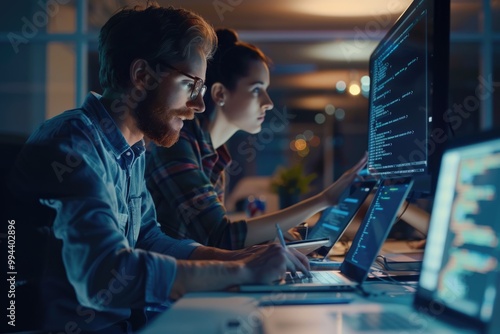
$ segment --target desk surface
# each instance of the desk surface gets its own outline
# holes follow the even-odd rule
[[[415,283],[393,285],[377,282],[366,282],[363,286],[366,291],[375,293],[368,297],[363,297],[356,293],[343,293],[327,294],[332,297],[352,298],[352,302],[347,304],[294,306],[259,306],[259,301],[268,300],[297,299],[301,300],[319,298],[325,298],[325,293],[301,293],[249,294],[224,292],[208,293],[194,293],[186,295],[169,310],[160,315],[146,328],[140,333],[145,334],[178,333],[226,334],[259,333],[273,334],[278,333],[294,334],[313,333],[362,334],[411,333],[469,334],[475,332],[437,320],[436,316],[427,311],[416,311],[411,305],[415,288]],[[382,328],[367,331],[354,328],[370,314],[381,315],[382,311],[399,314],[401,320],[414,326],[412,330],[405,331],[400,328],[392,331]],[[345,325],[350,321],[352,325]]]
[[[367,282],[363,284],[365,292],[372,293],[369,297],[363,297],[357,293],[344,293],[327,294],[331,297],[352,298],[352,302],[348,304],[336,305],[276,306],[259,307],[259,302],[266,300],[298,299],[300,300],[320,298],[325,298],[326,293],[273,293],[275,294],[218,292],[210,293],[190,293],[176,303],[171,309],[160,315],[146,328],[140,333],[145,334],[170,333],[197,333],[212,334],[261,333],[332,333],[331,312],[353,312],[363,307],[373,310],[379,310],[381,305],[389,305],[393,307],[402,308],[406,307],[411,312],[410,306],[415,288],[415,282],[406,284],[390,284],[378,282]],[[284,326],[282,321],[300,322],[302,327],[297,325],[282,331],[275,326]],[[357,332],[341,330],[336,333],[355,333]],[[304,318],[304,313],[308,313],[312,318],[308,320]],[[446,333],[446,327],[442,327],[440,333]],[[447,333],[457,333],[455,328]],[[311,330],[303,329],[306,324]],[[261,328],[263,322],[265,330]]]
[[[363,282],[363,290],[369,295],[366,298],[355,292],[329,293],[246,293],[228,292],[194,293],[188,294],[173,305],[171,309],[160,315],[146,328],[141,333],[145,334],[168,333],[193,333],[216,334],[257,333],[268,332],[261,329],[255,324],[260,321],[273,323],[274,319],[285,319],[297,312],[301,313],[313,310],[318,316],[319,322],[331,329],[329,325],[324,324],[328,312],[353,309],[361,305],[371,305],[375,308],[382,304],[400,305],[407,308],[411,312],[410,307],[416,287],[416,282],[410,282],[393,284],[376,280]],[[279,301],[285,299],[308,300],[315,300],[335,297],[352,300],[349,304],[333,305],[283,306],[270,306],[262,307],[258,304],[264,301]],[[242,320],[245,324],[251,323],[255,326],[242,330],[232,326],[241,325]],[[290,334],[294,332],[289,329],[285,333]],[[343,260],[340,255],[336,260]],[[338,333],[349,333],[344,330]]]

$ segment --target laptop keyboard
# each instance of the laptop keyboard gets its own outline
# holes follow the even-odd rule
[[[344,282],[341,278],[331,272],[325,271],[311,271],[312,278],[307,277],[300,272],[297,272],[295,276],[292,276],[291,273],[287,273],[285,280],[288,283],[309,283],[332,284],[336,284]]]

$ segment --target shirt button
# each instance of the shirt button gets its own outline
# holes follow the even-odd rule
[[[130,156],[131,154],[130,150],[129,152],[128,150],[126,153],[127,156]]]

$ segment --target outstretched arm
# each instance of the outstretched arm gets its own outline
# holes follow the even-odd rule
[[[427,235],[430,219],[430,214],[426,211],[415,205],[411,203],[404,203],[402,206],[398,215],[403,220],[417,230],[425,235]]]
[[[248,246],[271,240],[275,237],[275,224],[278,223],[283,230],[287,230],[297,225],[308,218],[331,205],[335,205],[343,192],[356,177],[361,169],[364,167],[367,161],[366,153],[358,162],[357,164],[347,171],[335,182],[329,187],[320,193],[312,197],[285,209],[279,211],[275,213],[265,215],[247,220],[247,235],[244,246]]]

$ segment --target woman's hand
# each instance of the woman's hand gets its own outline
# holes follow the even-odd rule
[[[363,157],[350,169],[345,172],[340,178],[322,192],[321,195],[329,205],[335,205],[338,203],[339,199],[342,194],[356,177],[358,177],[358,173],[363,169],[367,162],[368,158],[368,154],[366,152]]]

